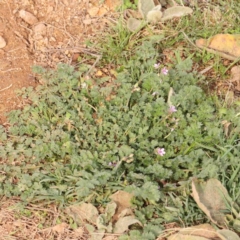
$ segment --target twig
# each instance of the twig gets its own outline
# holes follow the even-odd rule
[[[4,71],[0,69],[1,72],[4,73],[11,71],[15,71],[13,70],[18,71],[23,69],[20,68],[10,68],[12,69],[4,70]]]
[[[200,74],[203,74],[207,72],[214,67],[212,66],[210,66],[206,68],[201,71],[200,70]]]
[[[0,92],[1,92],[10,88],[11,86],[12,88],[12,84],[9,85],[9,86],[0,90]]]
[[[232,69],[232,65],[233,66],[240,61],[240,57],[239,57],[235,59],[233,63],[230,64],[224,72],[224,75],[231,67]]]
[[[223,52],[220,52],[211,48],[210,48],[203,46],[199,46],[200,48],[204,50],[217,55],[221,57],[225,58],[229,60],[235,61],[233,64],[237,63],[240,59],[240,58],[237,57]]]
[[[42,22],[45,24],[59,30],[63,32],[64,33],[73,40],[74,40],[71,34],[65,29],[63,29],[55,26],[49,23],[45,22]],[[65,26],[63,27],[65,28]]]
[[[89,52],[92,50],[90,49],[89,49],[81,47],[66,47],[64,48],[50,48],[43,51],[47,52],[62,51],[70,50],[74,52],[75,53],[82,52],[96,57],[100,55]]]
[[[102,56],[100,55],[94,55],[96,56],[96,60],[93,65],[92,65],[88,71],[85,76],[88,76],[96,65],[98,63]]]
[[[191,45],[198,49],[200,49],[198,46],[191,41],[184,31],[181,31],[184,36],[188,41]]]

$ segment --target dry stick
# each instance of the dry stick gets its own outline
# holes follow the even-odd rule
[[[230,64],[224,72],[224,74],[234,65],[240,61],[240,57],[239,57],[235,59],[233,63]]]
[[[74,40],[72,35],[65,29],[62,29],[51,24],[44,22],[43,23],[45,24],[59,30],[63,32],[64,33],[73,40]]]
[[[1,92],[10,88],[11,86],[12,88],[12,84],[9,85],[9,86],[0,90],[0,92]]]
[[[193,234],[197,232],[197,233],[203,231],[209,233],[216,234],[216,231],[214,230],[212,230],[204,228],[186,227],[188,228],[173,228],[164,230],[162,234],[159,236],[157,240],[161,240],[160,239],[161,236],[161,239],[164,238],[168,237],[173,234],[177,233],[181,233],[182,231],[182,234],[189,234],[192,236],[193,236]]]
[[[16,51],[23,48],[20,47],[16,47],[18,48],[15,48],[11,50],[7,51],[9,52],[7,53]]]
[[[88,76],[99,61],[102,57],[102,55],[100,55],[92,53],[86,49],[84,48],[74,47],[70,47],[72,48],[52,49],[48,49],[47,52],[55,51],[59,51],[70,50],[76,49],[81,51],[92,56],[96,57],[96,61],[94,63],[88,71],[85,76]]]
[[[206,68],[201,71],[200,70],[200,74],[203,74],[207,72],[213,68],[213,65],[210,66]]]
[[[198,46],[191,41],[184,31],[181,31],[186,39],[187,39],[190,44],[196,48],[202,51]]]
[[[100,55],[94,55],[97,57],[95,62],[94,63],[90,68],[86,74],[85,76],[88,76],[96,65],[98,63],[102,56]]]
[[[24,38],[18,31],[14,31],[14,34],[20,39],[28,46],[30,45],[27,39]]]
[[[21,71],[23,69],[19,68],[13,68],[6,70],[2,70],[0,69],[1,72],[4,73],[11,71],[15,71],[13,70],[17,71]]]
[[[45,52],[49,52],[60,51],[72,50],[74,54],[75,53],[82,52],[96,57],[100,55],[93,53],[89,50],[92,50],[90,49],[79,47],[66,47],[64,48],[52,48],[44,50]]]
[[[57,213],[52,210],[46,208],[36,207],[35,206],[31,204],[31,205],[26,207],[27,209],[39,211],[46,211],[54,214]]]
[[[235,61],[234,64],[238,62],[240,59],[240,57],[238,57],[228,54],[224,52],[220,52],[214,49],[203,46],[200,46],[198,47],[209,52],[215,54],[219,56],[227,59],[233,61]]]

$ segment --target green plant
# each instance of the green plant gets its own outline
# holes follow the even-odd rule
[[[99,41],[99,47],[100,51],[102,54],[102,62],[100,62],[104,65],[109,64],[119,65],[117,64],[123,64],[130,58],[132,49],[135,41],[133,41],[133,35],[127,29],[124,25],[124,19],[121,17],[117,23],[112,26],[109,33],[103,36]]]
[[[162,50],[167,50],[167,54],[177,50],[181,50],[183,58],[193,54],[193,58],[192,59],[197,68],[204,69],[210,66],[213,66],[213,73],[208,74],[208,81],[214,82],[221,77],[221,79],[226,78],[226,62],[212,54],[204,50],[198,48],[195,44],[196,40],[202,38],[206,39],[218,34],[227,34],[225,33],[235,34],[239,34],[239,24],[238,13],[240,9],[240,4],[236,1],[223,1],[216,4],[214,1],[210,1],[204,6],[196,1],[192,6],[194,14],[182,18],[174,19],[174,21],[166,21],[164,24],[164,31],[165,39],[162,40],[160,45]],[[224,19],[224,21],[220,21],[220,19]]]
[[[123,10],[128,9],[137,9],[137,6],[138,0],[123,0],[122,8]]]
[[[229,179],[239,186],[237,177],[231,178],[233,172],[236,173],[239,157],[238,149],[240,124],[238,116],[239,106],[228,108],[221,107],[217,100],[206,95],[198,85],[201,78],[192,69],[192,62],[190,58],[182,61],[178,58],[178,64],[167,72],[161,70],[165,65],[157,65],[158,55],[156,41],[145,40],[136,49],[130,60],[123,65],[116,78],[115,84],[107,85],[102,81],[98,84],[98,80],[82,82],[82,74],[88,66],[84,66],[83,70],[75,71],[73,67],[61,64],[56,71],[47,71],[40,67],[35,67],[33,71],[45,79],[45,84],[38,86],[35,90],[28,88],[23,91],[22,97],[32,102],[21,110],[12,111],[8,116],[10,124],[8,128],[0,127],[0,152],[3,163],[0,167],[2,174],[0,185],[0,194],[7,196],[20,196],[25,202],[42,200],[58,202],[62,205],[80,201],[90,201],[96,204],[106,204],[109,195],[117,190],[122,189],[133,193],[135,197],[136,215],[145,226],[147,239],[154,239],[159,232],[155,230],[159,224],[173,221],[200,222],[205,218],[200,212],[196,212],[196,206],[187,193],[189,187],[188,182],[191,177]],[[231,122],[232,130],[225,137],[222,120]],[[190,213],[184,217],[186,212]]]

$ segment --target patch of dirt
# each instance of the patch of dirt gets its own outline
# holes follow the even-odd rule
[[[69,223],[65,222],[67,219],[62,211],[58,209],[53,205],[46,207],[39,205],[29,205],[23,208],[20,200],[16,199],[1,199],[0,220],[0,240],[21,240],[32,239],[36,240],[57,239],[61,240],[62,239],[77,239],[82,240],[89,239],[89,235],[87,231],[82,227],[72,229],[74,228]]]
[[[31,69],[32,65],[39,65],[54,69],[59,62],[73,64],[82,52],[86,52],[87,47],[85,43],[86,39],[96,36],[105,30],[114,15],[114,9],[121,4],[121,0],[114,1],[110,0],[104,1],[104,4],[100,4],[98,0],[43,0],[39,1],[29,0],[0,0],[0,35],[6,43],[5,47],[0,48],[0,124],[6,121],[5,113],[13,109],[21,108],[24,103],[16,94],[16,89],[29,86],[36,86],[37,83]]]

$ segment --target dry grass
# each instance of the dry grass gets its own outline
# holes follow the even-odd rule
[[[20,200],[12,198],[8,199],[3,198],[1,201],[0,218],[0,240],[28,240],[32,239],[37,240],[47,240],[55,239],[59,240],[76,239],[83,240],[88,239],[89,235],[87,231],[82,227],[77,228],[73,230],[74,227],[69,224],[69,218],[65,215],[64,210],[59,210],[56,205],[49,205],[42,208],[40,204],[34,205],[28,205],[23,207]]]

